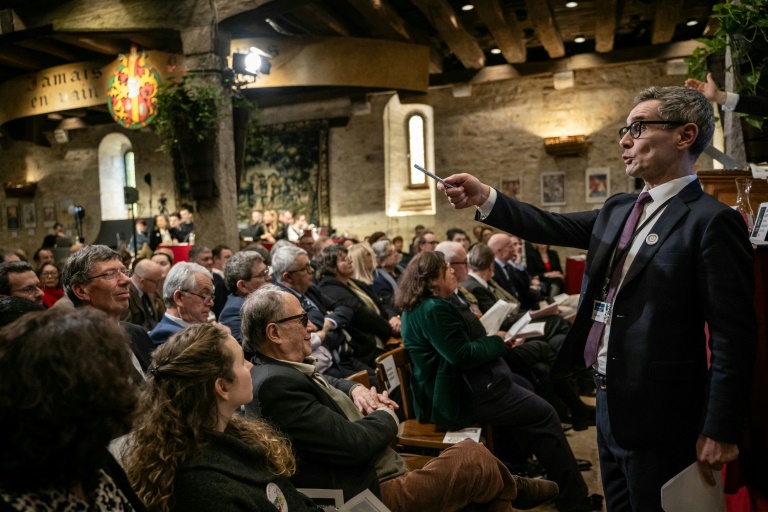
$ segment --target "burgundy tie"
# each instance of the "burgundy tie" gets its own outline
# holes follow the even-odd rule
[[[642,192],[638,197],[630,214],[626,222],[616,249],[616,253],[622,253],[620,259],[616,264],[610,280],[607,295],[605,302],[611,304],[615,295],[621,280],[624,265],[628,252],[624,250],[631,239],[633,235],[645,205],[653,200],[648,192]],[[587,367],[592,366],[597,360],[597,356],[599,343],[604,331],[605,326],[604,322],[594,321],[588,336],[584,352],[584,359]]]

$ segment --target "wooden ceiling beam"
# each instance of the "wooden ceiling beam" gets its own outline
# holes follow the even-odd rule
[[[654,15],[652,35],[652,44],[658,44],[669,43],[672,39],[677,25],[680,19],[683,0],[654,0]]]
[[[595,0],[595,30],[596,52],[605,53],[612,51],[614,46],[614,38],[617,24],[618,14],[617,10],[618,4],[617,0]]]
[[[351,5],[358,11],[362,18],[375,34],[382,38],[405,42],[414,42],[414,38],[406,25],[404,21],[390,4],[384,0],[346,0]]]
[[[47,55],[16,46],[4,45],[0,47],[0,65],[24,71],[34,71],[63,64],[62,60]]]
[[[320,36],[349,36],[351,35],[344,23],[324,9],[320,5],[308,3],[299,6],[291,12],[291,18],[299,23],[302,27],[306,27],[311,35]]]
[[[81,50],[74,50],[59,43],[58,44],[46,39],[29,39],[15,43],[14,46],[22,47],[28,49],[44,53],[67,61],[76,62],[90,58]]]
[[[456,13],[447,0],[412,0],[413,4],[419,9],[439,34],[448,47],[464,66],[469,69],[478,69],[483,67],[485,63],[485,55],[474,37],[465,30],[458,18]]]
[[[129,50],[117,41],[101,37],[98,33],[94,33],[92,37],[79,34],[79,35],[59,33],[51,36],[52,39],[58,40],[74,46],[98,53],[115,57],[120,53]]]
[[[547,52],[552,59],[563,57],[565,54],[565,50],[563,40],[555,21],[548,1],[540,0],[526,0],[528,18],[533,26],[540,41]]]
[[[507,18],[502,9],[499,0],[474,0],[475,9],[479,17],[488,28],[494,38],[496,44],[502,54],[509,63],[521,63],[526,61],[527,57],[527,52],[522,29],[518,25],[517,20],[513,15]]]

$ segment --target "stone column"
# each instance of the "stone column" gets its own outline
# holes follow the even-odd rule
[[[221,107],[221,117],[215,138],[213,178],[216,189],[214,198],[198,200],[195,215],[195,239],[197,244],[204,244],[210,247],[220,244],[226,244],[234,250],[239,250],[239,240],[237,226],[237,187],[235,175],[234,146],[232,118],[231,92],[222,86],[222,70],[225,66],[224,56],[229,50],[229,38],[219,38],[212,28],[213,24],[185,28],[181,34],[187,69],[192,77],[208,85],[222,87],[225,99]]]

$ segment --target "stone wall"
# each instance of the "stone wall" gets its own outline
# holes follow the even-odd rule
[[[541,172],[566,172],[566,205],[549,208],[564,213],[600,206],[586,202],[585,174],[586,168],[605,167],[610,169],[610,194],[628,191],[630,183],[624,172],[617,132],[625,124],[634,94],[651,85],[681,85],[684,77],[666,75],[664,62],[576,72],[574,88],[554,90],[552,77],[526,78],[473,85],[471,97],[453,98],[450,88],[431,90],[426,100],[434,109],[436,173],[443,176],[460,171],[473,173],[487,183],[498,188],[501,178],[519,176],[522,180],[522,200],[541,205]],[[436,216],[386,217],[384,213],[384,184],[383,111],[389,96],[377,96],[372,99],[371,115],[351,117],[348,126],[331,130],[330,149],[331,210],[334,227],[341,233],[348,232],[362,237],[379,229],[409,239],[416,224],[423,224],[443,238],[447,229],[457,226],[472,230],[474,210],[454,211],[444,198],[438,196]],[[588,151],[577,157],[553,157],[545,153],[543,137],[587,134],[589,141]],[[709,168],[711,161],[705,156],[698,162],[705,168]]]
[[[34,197],[14,198],[5,197],[5,191],[0,191],[0,248],[23,248],[30,257],[41,244],[45,235],[49,233],[52,222],[44,222],[44,208],[53,206],[56,220],[64,225],[67,235],[75,237],[74,217],[65,211],[67,200],[84,207],[86,216],[83,221],[84,238],[90,243],[98,236],[101,218],[101,208],[99,188],[99,143],[109,133],[117,132],[125,134],[130,141],[135,155],[136,179],[140,197],[139,216],[149,216],[158,210],[160,193],[165,191],[170,212],[175,208],[176,187],[173,177],[173,167],[170,157],[157,151],[159,144],[158,140],[151,131],[129,131],[114,125],[105,125],[69,131],[70,143],[44,147],[25,142],[4,141],[0,147],[0,183],[26,181],[37,182],[38,186]],[[24,227],[23,218],[19,230],[9,230],[7,222],[7,205],[18,205],[20,214],[24,203],[34,203],[37,215],[37,227]],[[143,181],[146,172],[152,175],[152,212],[149,208],[149,186]]]

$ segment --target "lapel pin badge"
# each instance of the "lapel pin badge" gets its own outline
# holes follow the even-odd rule
[[[659,237],[656,233],[652,233],[647,236],[645,242],[649,245],[654,245],[659,242]]]

